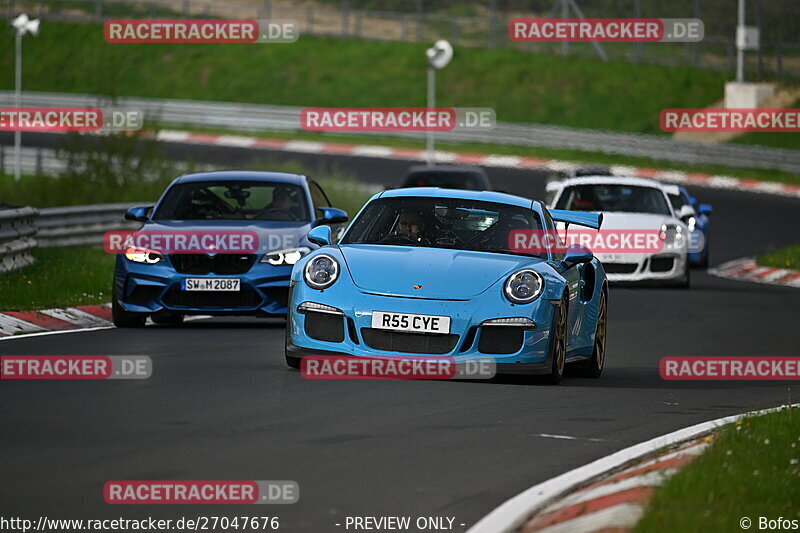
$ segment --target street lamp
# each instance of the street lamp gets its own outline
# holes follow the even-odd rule
[[[430,48],[426,50],[426,54],[428,65],[427,107],[430,113],[435,106],[435,71],[442,69],[448,65],[453,56],[453,47],[447,40],[439,40]],[[426,133],[427,141],[426,158],[426,162],[428,166],[434,165],[434,132],[429,128]]]
[[[37,19],[31,20],[24,12],[12,21],[12,25],[16,30],[16,62],[15,107],[21,107],[21,103],[22,43],[22,37],[27,33],[33,34],[34,36],[38,34],[40,21]],[[18,124],[15,133],[15,180],[21,179],[21,135],[20,124]]]

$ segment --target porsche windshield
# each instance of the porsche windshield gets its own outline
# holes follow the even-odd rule
[[[670,215],[670,208],[661,190],[653,187],[616,184],[587,184],[567,187],[563,191],[555,208],[578,211],[646,213],[665,215]]]
[[[305,192],[300,186],[285,183],[246,181],[201,181],[178,184],[169,189],[154,216],[154,220],[215,220],[292,221],[309,221],[309,214]]]
[[[529,209],[497,203],[454,198],[394,197],[375,200],[368,205],[354,222],[352,227],[342,239],[341,244],[371,244],[425,247],[481,251],[522,255],[510,249],[510,232],[520,230],[542,230],[542,225],[537,214]],[[527,254],[542,258],[544,254]]]

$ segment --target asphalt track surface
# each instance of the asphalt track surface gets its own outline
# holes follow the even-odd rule
[[[279,515],[282,531],[339,532],[345,516],[453,516],[460,532],[508,498],[534,484],[635,443],[692,424],[748,410],[778,405],[800,396],[790,382],[681,382],[661,380],[657,363],[663,356],[798,356],[798,290],[719,279],[694,270],[691,289],[610,288],[607,369],[598,381],[569,376],[559,386],[544,386],[518,378],[499,378],[491,382],[410,381],[311,381],[285,366],[283,359],[283,327],[279,321],[228,318],[191,322],[179,328],[149,327],[145,330],[105,330],[0,341],[0,353],[20,355],[149,355],[153,361],[153,377],[140,381],[0,381],[0,516],[80,518]],[[711,246],[711,264],[796,243],[800,201],[792,198],[699,188],[690,191],[714,207]],[[102,484],[113,479],[289,479],[300,483],[300,502],[284,506],[114,506],[103,503]],[[169,153],[236,167],[250,161],[298,160],[314,172],[330,167],[368,182],[396,183],[408,162],[337,156],[288,155],[243,149],[172,146]],[[537,199],[543,195],[544,173],[492,168],[486,170],[496,187]]]

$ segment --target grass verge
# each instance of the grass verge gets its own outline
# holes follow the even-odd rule
[[[764,254],[758,257],[756,261],[759,264],[765,266],[790,269],[800,270],[800,245],[793,246]]]
[[[741,531],[740,518],[750,518],[753,530],[767,529],[758,527],[760,518],[800,520],[800,511],[797,504],[800,500],[800,410],[792,409],[746,419],[723,428],[712,446],[700,457],[681,470],[657,490],[644,516],[635,529],[635,533],[714,532]]]
[[[115,256],[107,253],[99,246],[91,247],[45,248],[33,250],[35,264],[23,269],[0,275],[0,310],[30,310],[79,305],[105,303],[110,301]]]

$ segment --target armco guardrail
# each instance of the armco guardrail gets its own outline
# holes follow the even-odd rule
[[[35,220],[38,213],[37,209],[30,207],[19,207],[21,208],[0,209],[0,272],[7,272],[33,264],[31,252],[37,245]]]
[[[720,165],[747,168],[776,169],[793,173],[800,173],[800,150],[781,149],[747,145],[717,144],[674,140],[668,137],[651,135],[596,131],[541,125],[499,123],[492,131],[438,132],[437,137],[440,141],[471,142],[538,147],[561,148],[621,155],[652,158],[658,160],[694,164]],[[299,130],[301,107],[293,107],[186,100],[125,98],[116,100],[116,105],[139,109],[162,123],[186,127],[217,128],[230,129],[234,131]],[[23,104],[27,106],[83,106],[106,105],[110,102],[107,98],[90,95],[51,93],[24,93]],[[382,136],[390,135],[423,139],[425,133],[413,132],[378,132]],[[0,105],[13,105],[13,92],[0,92]]]
[[[31,207],[0,209],[0,272],[8,272],[33,264],[32,250],[37,247],[63,247],[98,244],[102,242],[105,232],[115,230],[134,230],[140,227],[139,223],[124,220],[124,213],[133,203],[105,204],[38,209]]]
[[[38,229],[37,238],[40,247],[60,247],[88,245],[101,243],[105,232],[113,230],[136,230],[141,224],[124,220],[124,213],[133,204],[128,203],[108,204],[47,208],[39,210],[39,214],[36,223]]]

